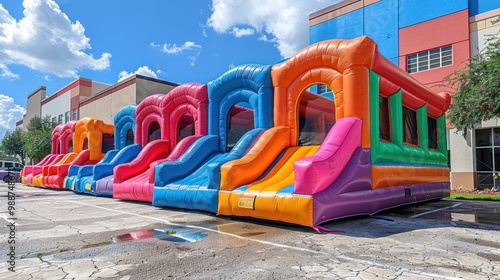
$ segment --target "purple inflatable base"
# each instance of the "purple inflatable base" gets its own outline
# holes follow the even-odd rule
[[[326,195],[321,197],[315,197],[313,209],[313,224],[316,226],[332,220],[361,215],[372,215],[378,212],[389,209],[405,205],[427,201],[440,199],[449,196],[450,192],[450,182],[438,182],[436,183],[418,184],[412,185],[392,187],[376,190],[369,190],[347,193]]]
[[[384,210],[410,204],[439,199],[449,196],[450,190],[450,182],[438,182],[401,186],[397,186],[374,190],[373,191],[371,183],[372,177],[372,167],[370,155],[370,149],[366,149],[358,148],[355,152],[342,172],[335,182],[325,190],[313,195],[313,227],[317,226],[321,224],[332,220],[361,215],[371,215]]]
[[[115,176],[112,175],[105,177],[96,181],[96,189],[95,194],[96,196],[111,197],[113,196],[113,189],[114,177]]]

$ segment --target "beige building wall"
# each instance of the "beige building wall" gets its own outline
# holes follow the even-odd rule
[[[493,36],[498,36],[500,31],[500,9],[499,9],[475,16],[470,18],[470,44],[471,56],[477,55],[480,50],[483,50],[487,43],[487,39]]]
[[[91,92],[88,96],[97,94],[98,93],[102,91],[111,86],[111,85],[103,83],[92,81],[92,90]]]
[[[136,104],[138,104],[148,96],[158,93],[166,94],[167,93],[177,86],[177,84],[171,83],[166,82],[144,76],[136,75]]]
[[[475,129],[496,127],[500,126],[500,119],[495,119],[483,122],[475,128],[468,130],[464,137],[461,131],[457,133],[456,129],[451,129],[449,134],[450,148],[451,180],[451,187],[454,189],[476,189],[476,184],[475,180],[476,176],[475,134]],[[493,36],[498,36],[500,29],[500,10],[495,10],[490,12],[478,15],[470,18],[470,46],[471,56],[476,56],[480,51],[484,49],[487,43],[487,39]]]
[[[475,188],[475,176],[474,169],[475,171],[474,154],[474,138],[473,130],[468,130],[464,136],[462,132],[455,129],[451,129],[449,135],[450,148],[451,189],[458,189],[471,190]]]
[[[118,111],[124,107],[132,104],[136,104],[135,96],[136,86],[135,84],[131,84],[122,88],[113,86],[113,90],[109,92],[105,91],[93,96],[93,98],[99,97],[99,99],[92,101],[87,103],[87,99],[82,103],[84,103],[80,108],[80,118],[87,117],[91,117],[102,120],[106,123],[113,124],[113,120]]]
[[[27,103],[26,113],[23,117],[23,124],[22,126],[25,131],[27,129],[26,128],[32,118],[36,116],[41,117],[42,113],[41,105],[41,101],[46,97],[46,88],[43,86],[36,90],[28,96]]]

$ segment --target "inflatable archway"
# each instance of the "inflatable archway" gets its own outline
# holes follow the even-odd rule
[[[49,188],[56,188],[60,189],[64,188],[64,180],[68,173],[69,167],[75,165],[83,165],[94,164],[101,160],[107,151],[103,149],[103,136],[108,135],[113,136],[114,132],[114,127],[99,120],[87,117],[76,122],[75,127],[75,131],[73,135],[73,152],[68,154],[62,161],[56,164],[44,167],[43,174],[43,186]]]
[[[61,149],[60,153],[63,154],[67,154],[73,152],[73,138],[76,126],[77,121],[76,120],[72,120],[65,124],[64,125],[62,131],[61,130],[60,145]]]
[[[145,98],[136,108],[136,143],[144,146],[149,142],[149,136],[148,131],[150,127],[153,123],[157,123],[159,125],[161,133],[160,139],[166,140],[168,136],[168,131],[166,131],[166,127],[163,125],[164,121],[162,109],[163,100],[166,98],[166,94],[155,94]]]
[[[160,113],[152,113],[153,116],[160,115],[162,118],[161,129],[166,141],[161,149],[169,156],[165,158],[154,157],[150,152],[139,155],[137,159],[130,163],[122,165],[116,168],[113,189],[113,198],[151,202],[155,176],[155,166],[163,162],[175,160],[189,148],[197,139],[207,134],[207,123],[208,107],[207,86],[195,83],[187,83],[179,86],[170,91],[167,95],[160,96],[156,96],[152,99],[155,105],[154,108],[159,108]],[[137,126],[142,128],[141,130],[144,135],[145,129],[152,120],[143,114],[150,106],[143,105],[144,100],[138,107],[138,122],[144,122]],[[186,126],[190,126],[195,128],[189,130],[187,135],[180,133]],[[186,137],[181,140],[181,136]],[[192,131],[193,135],[189,135]]]
[[[51,154],[59,154],[61,149],[60,142],[61,134],[62,128],[63,130],[63,126],[62,124],[55,127],[51,135]]]
[[[218,214],[248,216],[316,227],[329,220],[355,215],[370,214],[392,207],[446,196],[449,191],[449,170],[446,166],[446,151],[444,113],[448,109],[450,98],[445,94],[434,94],[403,71],[379,54],[375,42],[366,36],[351,40],[333,40],[318,43],[308,47],[286,61],[273,67],[272,76],[275,89],[274,119],[276,127],[267,131],[259,140],[269,139],[258,143],[241,161],[230,162],[222,167],[221,187]],[[317,83],[327,84],[334,92],[336,122],[320,146],[299,147],[298,120],[299,100],[310,86]],[[414,110],[417,120],[412,122],[420,138],[417,146],[403,142],[403,125],[401,119],[403,110]],[[389,95],[391,140],[380,141],[380,116],[379,99]],[[427,117],[436,119],[439,138],[438,149],[429,149]],[[265,177],[255,181],[263,172],[268,172]],[[254,174],[242,170],[256,170]]]
[[[129,105],[121,109],[114,117],[114,149],[108,151],[102,159],[96,165],[75,166],[71,166],[64,181],[64,187],[75,191],[92,194],[96,194],[96,180],[101,179],[112,174],[113,168],[117,165],[131,160],[136,157],[141,148],[139,144],[134,144],[135,127],[135,113],[136,105]],[[103,151],[106,150],[105,146],[110,144],[109,135],[104,134],[103,143]]]
[[[75,129],[73,144],[73,149],[75,153],[80,153],[84,150],[86,146],[89,151],[89,161],[98,161],[102,159],[104,155],[107,151],[103,151],[104,146],[103,139],[104,135],[110,135],[112,138],[114,135],[114,126],[109,124],[104,123],[103,121],[88,117],[78,120]],[[107,146],[108,150],[112,147],[108,147]]]
[[[65,124],[59,125],[59,131],[52,140],[52,149],[60,152],[52,157],[50,161],[46,161],[42,166],[41,164],[33,168],[32,173],[32,177],[27,177],[26,179],[27,183],[36,186],[40,187],[44,186],[43,177],[43,170],[48,168],[47,166],[64,162],[69,155],[73,148],[72,145],[73,134],[75,129],[75,126],[77,121],[73,120]],[[59,134],[59,137],[56,136]]]
[[[136,105],[130,105],[121,109],[114,117],[115,137],[114,136],[115,145],[115,149],[120,150],[127,146],[127,145],[131,144],[135,142],[136,128],[135,119],[135,115]],[[130,138],[132,138],[132,143],[130,143]],[[130,136],[130,130],[133,133]]]
[[[223,163],[243,156],[261,134],[263,130],[273,126],[272,116],[273,94],[270,76],[270,66],[250,65],[243,65],[230,70],[217,79],[208,83],[208,97],[209,101],[208,108],[208,135],[199,139],[193,144],[191,149],[175,162],[168,162],[158,165],[156,169],[155,187],[153,193],[153,206],[167,206],[203,210],[216,212],[220,177],[219,168]],[[253,129],[244,134],[232,149],[228,153],[228,132],[231,120],[241,123],[237,118],[231,118],[231,114],[249,110],[253,112]],[[243,103],[250,107],[233,110],[234,106]]]

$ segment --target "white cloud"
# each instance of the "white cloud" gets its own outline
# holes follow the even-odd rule
[[[203,49],[203,47],[191,41],[186,41],[183,45],[179,46],[178,46],[174,43],[173,45],[164,43],[163,46],[160,45],[153,42],[149,43],[151,47],[157,48],[164,52],[168,54],[180,54],[184,52],[189,52],[188,58],[190,61],[190,66],[194,66],[196,61],[201,53]]]
[[[250,28],[243,28],[233,27],[231,32],[234,36],[239,38],[240,37],[253,35],[255,32],[255,30]]]
[[[24,108],[17,104],[15,104],[13,98],[2,94],[0,94],[0,141],[4,136],[6,131],[8,130],[12,131],[16,129],[16,122],[22,119],[26,112],[25,108]]]
[[[152,70],[147,66],[140,66],[135,72],[129,73],[128,72],[124,70],[119,73],[119,77],[118,82],[119,82],[135,74],[137,74],[145,76],[154,78],[158,78],[155,72]],[[157,70],[160,71],[162,70]]]
[[[156,44],[153,42],[150,43],[150,46],[157,48],[160,48],[161,51],[170,54],[179,54],[185,51],[194,50],[198,50],[202,49],[202,46],[195,43],[191,41],[186,41],[183,45],[179,46],[178,46],[174,43],[173,45],[164,43],[163,46]]]
[[[7,66],[3,64],[0,64],[0,77],[1,77],[8,80],[15,80],[19,78],[19,75],[17,74],[15,74],[9,70]]]
[[[212,14],[208,20],[207,25],[219,33],[232,33],[235,37],[241,33],[234,33],[235,26],[241,30],[251,29],[264,35],[258,39],[272,42],[276,39],[275,43],[281,55],[285,58],[295,54],[298,51],[308,45],[309,41],[308,32],[308,17],[310,13],[339,2],[341,0],[311,0],[307,1],[287,0],[275,0],[271,1],[265,0],[212,0]],[[267,35],[273,38],[274,39],[268,39]]]
[[[16,64],[23,65],[35,70],[56,75],[60,77],[76,77],[79,69],[102,70],[109,68],[111,54],[103,53],[100,58],[94,58],[93,54],[89,54],[84,51],[91,49],[90,39],[84,35],[85,29],[79,21],[72,22],[54,0],[23,0],[23,11],[24,17],[17,21],[0,3],[0,65],[6,66],[10,64]]]

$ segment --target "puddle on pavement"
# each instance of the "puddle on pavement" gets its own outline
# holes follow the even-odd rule
[[[474,223],[482,224],[495,225],[500,226],[500,215],[497,213],[500,213],[500,209],[490,209],[489,212],[479,213],[464,213],[442,212],[438,212],[430,213],[426,215],[418,217],[420,219],[449,220],[450,221],[460,221]]]
[[[208,235],[200,229],[177,226],[169,226],[164,228],[157,228],[141,230],[134,231],[114,237],[113,240],[114,243],[120,242],[131,241],[136,241],[154,238],[162,241],[179,242],[185,243],[188,242],[195,242],[199,241],[203,239]]]

